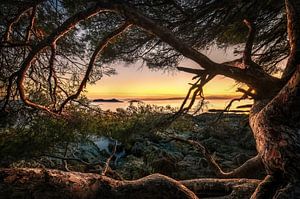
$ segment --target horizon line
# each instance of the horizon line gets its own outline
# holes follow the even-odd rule
[[[131,96],[125,97],[127,96],[121,97],[122,96],[117,97],[113,96],[109,97],[105,96],[101,97],[100,96],[98,97],[89,97],[87,98],[91,100],[100,99],[113,99],[130,100],[143,100],[147,101],[154,100],[152,101],[161,100],[181,100],[185,99],[185,96],[163,97],[165,96],[149,96],[151,97],[145,96],[139,96],[133,97],[135,96]],[[204,97],[206,98],[204,99],[213,100],[221,100],[232,99],[236,97],[238,97],[238,95],[209,95]],[[199,98],[198,96],[197,98]]]

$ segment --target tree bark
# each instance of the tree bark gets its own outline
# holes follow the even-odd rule
[[[261,156],[267,172],[271,177],[266,178],[262,184],[257,189],[251,198],[266,198],[266,196],[276,198],[300,198],[300,142],[300,21],[300,1],[286,0],[286,4],[288,27],[287,26],[290,45],[290,53],[284,77],[288,77],[290,72],[293,72],[291,77],[287,83],[276,96],[272,100],[256,101],[250,113],[250,125],[253,131],[257,146],[258,153]],[[266,191],[265,187],[271,179],[272,184],[278,187],[274,194],[261,193]]]
[[[198,179],[181,181],[177,181],[161,174],[154,174],[137,180],[129,181],[125,181],[115,180],[111,178],[97,174],[72,172],[66,172],[58,170],[34,169],[25,168],[23,169],[0,169],[0,193],[1,199],[12,198],[25,198],[29,199],[48,198],[54,198],[58,199],[65,198],[83,199],[104,198],[147,198],[151,199],[160,198],[180,198],[197,199],[197,195],[202,198],[210,197],[243,199],[249,197],[260,181],[251,179]]]

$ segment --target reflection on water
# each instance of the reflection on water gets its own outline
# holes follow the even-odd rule
[[[182,105],[183,99],[169,99],[167,100],[143,100],[142,103],[153,105],[162,106],[168,106],[168,105],[174,108],[178,108]],[[125,108],[129,106],[131,102],[124,100],[123,101],[125,102],[92,102],[93,105],[99,105],[103,110],[107,110],[116,111],[117,108]],[[207,100],[207,103],[204,108],[204,112],[208,110],[209,109],[223,109],[229,104],[230,100],[231,99],[211,99]],[[233,103],[231,109],[236,109],[237,106],[245,105],[247,104],[251,104],[253,100],[244,100],[242,101]],[[193,109],[197,108],[197,102],[194,103]],[[240,110],[248,110],[246,109],[237,109]],[[132,104],[137,104],[137,101]]]

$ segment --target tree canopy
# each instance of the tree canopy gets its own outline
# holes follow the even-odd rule
[[[240,70],[241,60],[247,40],[251,48],[251,54],[256,63],[262,66],[260,70],[261,78],[273,78],[267,75],[282,69],[277,64],[287,57],[289,52],[286,28],[286,19],[283,1],[244,1],[240,0],[230,1],[119,1],[101,1],[38,0],[34,1],[1,1],[1,89],[5,100],[9,101],[12,97],[19,97],[29,105],[40,104],[46,109],[61,112],[64,105],[78,97],[88,82],[95,82],[105,75],[115,74],[111,64],[120,61],[132,63],[141,59],[148,67],[161,69],[166,68],[175,68],[184,56],[197,62],[205,77],[204,84],[216,75],[225,75],[252,86],[257,79],[251,81],[249,75],[243,75]],[[231,68],[236,74],[228,74],[228,67],[214,67],[213,72],[208,71],[216,64],[199,52],[215,44],[220,48],[235,47],[238,58],[232,62],[225,65],[235,65]],[[244,24],[244,20],[250,21],[254,36],[249,36],[249,28]],[[34,102],[38,92],[43,102]],[[197,61],[197,55],[202,56],[201,61]]]

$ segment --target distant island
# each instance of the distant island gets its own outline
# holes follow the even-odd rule
[[[114,98],[112,99],[95,99],[91,101],[93,102],[124,102],[122,101]]]
[[[132,99],[127,102],[132,103],[141,103],[143,101],[141,100],[136,99]]]

